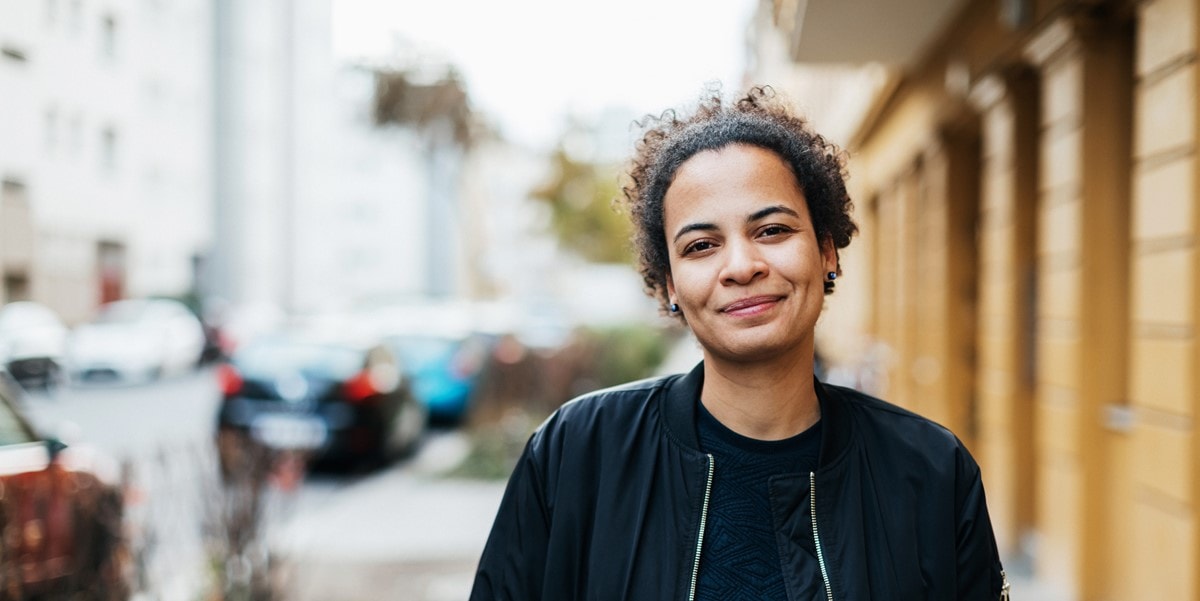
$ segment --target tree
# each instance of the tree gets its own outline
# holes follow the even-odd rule
[[[373,115],[377,125],[410,125],[423,132],[427,132],[441,124],[447,125],[450,138],[464,149],[470,145],[475,124],[467,92],[456,71],[452,69],[434,81],[425,82],[408,70],[379,68],[375,70],[376,83]]]
[[[618,211],[615,202],[621,193],[618,181],[618,171],[615,167],[575,159],[560,142],[550,158],[552,174],[548,182],[533,191],[534,198],[544,201],[550,207],[553,232],[562,245],[589,261],[604,263],[630,263],[632,255],[629,240],[631,227],[626,217]]]

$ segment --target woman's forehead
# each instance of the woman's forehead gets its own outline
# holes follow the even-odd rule
[[[682,164],[664,197],[664,208],[668,221],[671,215],[697,212],[716,213],[751,214],[773,205],[790,206],[794,211],[808,213],[805,198],[789,165],[773,151],[751,146],[739,145],[698,153]]]

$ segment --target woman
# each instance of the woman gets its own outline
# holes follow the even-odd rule
[[[924,418],[863,394],[817,381],[813,374],[815,323],[839,273],[838,254],[856,231],[844,183],[842,155],[765,89],[757,88],[731,106],[710,96],[690,116],[651,119],[634,158],[625,195],[635,226],[640,267],[649,292],[689,326],[702,347],[704,361],[689,374],[644,381],[590,394],[562,406],[531,438],[510,481],[478,569],[472,599],[788,600],[997,599],[1008,596],[976,463],[954,434]]]

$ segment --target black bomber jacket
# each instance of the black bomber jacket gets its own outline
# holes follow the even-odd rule
[[[695,411],[703,379],[702,363],[690,373],[643,381],[593,393],[565,404],[532,435],[511,477],[479,564],[471,601],[665,600],[692,601],[699,563],[712,473],[722,468],[698,448]],[[816,541],[827,600],[994,600],[1007,598],[1007,588],[988,515],[979,468],[962,443],[949,430],[915,414],[850,389],[817,383],[823,423],[819,469],[814,473],[777,476],[770,481],[770,500],[789,599],[796,601],[803,555],[802,540]]]

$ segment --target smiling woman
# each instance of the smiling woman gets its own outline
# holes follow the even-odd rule
[[[818,243],[804,196],[792,172],[776,153],[758,147],[739,144],[699,153],[681,165],[664,199],[664,227],[669,236],[674,231],[668,253],[670,269],[666,277],[666,294],[677,315],[683,316],[708,354],[708,361],[780,360],[795,364],[813,355],[813,331],[822,306],[826,274],[837,271],[836,251],[830,239]]]
[[[594,392],[563,406],[531,438],[513,474],[478,569],[472,599],[904,600],[1003,599],[1007,593],[977,465],[960,441],[941,425],[859,392],[822,383],[814,377],[814,326],[840,272],[838,254],[855,232],[841,154],[768,89],[756,88],[732,105],[710,95],[690,115],[651,118],[634,158],[625,195],[635,225],[638,259],[648,292],[693,330],[704,358],[691,372]]]

